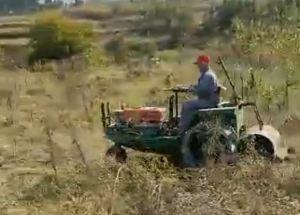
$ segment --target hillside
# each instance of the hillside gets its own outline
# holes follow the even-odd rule
[[[27,66],[29,31],[31,24],[39,14],[5,17],[0,17],[0,43],[3,48],[4,60],[0,78],[1,141],[0,148],[0,214],[24,215],[29,214],[36,215],[52,214],[113,215],[126,214],[135,215],[218,214],[222,215],[259,214],[298,214],[300,210],[299,171],[299,102],[297,98],[300,92],[297,83],[299,79],[299,37],[290,17],[278,21],[276,7],[281,8],[277,1],[255,5],[239,4],[232,0],[227,1],[217,9],[217,15],[212,13],[212,5],[207,1],[188,0],[165,4],[141,2],[132,3],[88,4],[62,11],[52,11],[48,13],[60,13],[77,21],[91,24],[96,35],[94,43],[97,50],[93,64],[85,68],[79,60],[64,59],[62,71],[58,62],[50,62],[44,66],[37,64],[32,72]],[[100,103],[108,100],[115,109],[123,103],[135,106],[145,104],[166,105],[167,94],[162,88],[178,84],[193,84],[198,77],[198,71],[192,63],[198,55],[203,53],[211,55],[213,68],[222,82],[229,90],[221,95],[227,100],[231,94],[230,86],[219,65],[215,63],[219,55],[223,58],[239,92],[245,87],[245,97],[258,103],[265,122],[270,123],[280,131],[287,145],[296,148],[296,156],[289,161],[274,164],[254,155],[242,158],[236,166],[213,165],[203,169],[179,169],[162,156],[142,153],[130,150],[128,163],[124,165],[103,158],[109,144],[103,135],[100,114]],[[248,110],[244,115],[247,126],[257,124],[252,111]],[[122,44],[116,48],[106,48],[116,35],[122,35]],[[298,5],[287,4],[282,10],[291,15],[291,7],[299,10]],[[118,61],[117,57],[124,43],[126,57]],[[149,60],[150,56],[159,57],[160,61],[157,65]],[[294,22],[299,18],[295,11]],[[244,87],[240,84],[243,77]],[[249,17],[254,20],[250,24]]]
[[[148,26],[153,29],[153,35],[147,35],[147,20],[143,20],[151,17],[143,17],[143,14],[147,7],[153,8],[150,10],[155,10],[156,6],[146,2],[142,3],[112,3],[110,4],[84,5],[77,8],[61,11],[68,16],[76,19],[82,22],[87,22],[94,26],[94,33],[99,36],[98,45],[100,46],[107,42],[116,32],[122,33],[125,39],[126,40],[141,44],[149,43],[160,46],[165,46],[172,32],[159,32],[161,24],[165,20],[158,20],[158,23],[154,23]],[[24,58],[20,57],[15,57],[26,51],[26,47],[29,40],[29,28],[34,16],[29,15],[25,17],[20,16],[2,17],[0,27],[0,44],[6,49],[9,56],[18,52],[14,57],[16,62],[20,61],[19,64],[24,65]],[[202,3],[192,8],[196,15],[192,20],[200,20],[203,15],[203,10],[209,7],[210,3]],[[201,21],[196,21],[196,23],[191,23],[191,25],[200,25]],[[10,58],[5,61],[11,67]],[[17,47],[21,49],[16,49]]]

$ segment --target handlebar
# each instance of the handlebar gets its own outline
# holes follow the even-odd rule
[[[166,88],[162,89],[165,91],[170,91],[176,93],[181,93],[179,92],[186,93],[191,92],[191,88],[188,86],[174,86],[176,87]]]
[[[262,130],[264,124],[262,118],[260,114],[257,106],[255,102],[243,102],[241,103],[237,106],[241,109],[243,107],[250,106],[254,107],[254,111],[256,116],[256,118],[258,122],[260,130]]]
[[[181,85],[173,87],[167,88],[162,89],[165,91],[168,91],[176,93],[188,93],[192,91],[191,87],[189,86],[179,86]],[[224,91],[225,91],[228,89],[222,85],[219,84],[218,87],[219,88]]]
[[[238,103],[239,108],[246,107],[247,106],[251,106],[256,107],[256,103],[254,102],[243,102],[239,104]]]

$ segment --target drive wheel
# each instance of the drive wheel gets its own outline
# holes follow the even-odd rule
[[[106,153],[106,157],[110,158],[114,158],[116,162],[121,163],[125,163],[127,160],[127,153],[121,146],[117,145],[114,145],[112,146],[108,149]]]
[[[235,133],[228,134],[220,127],[206,123],[200,123],[188,130],[185,134],[181,148],[183,162],[186,167],[204,167],[208,165],[209,160],[213,159],[215,164],[216,163],[232,164],[236,163],[236,156],[234,152],[231,152],[230,146],[235,144],[231,144],[235,138]]]

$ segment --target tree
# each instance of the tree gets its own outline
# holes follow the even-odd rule
[[[88,24],[84,23],[77,22],[76,20],[69,19],[61,15],[54,14],[46,14],[36,19],[35,23],[30,27],[30,45],[31,51],[29,57],[29,64],[33,64],[39,61],[68,58],[74,55],[84,55],[84,57],[88,57],[92,48],[94,36],[92,26]]]

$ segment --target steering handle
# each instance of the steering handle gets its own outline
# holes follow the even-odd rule
[[[243,102],[238,105],[241,109],[241,107],[252,106],[256,106],[255,102]]]
[[[173,87],[169,88],[165,88],[162,90],[167,91],[168,91],[176,93],[177,91],[177,93],[180,92],[184,93],[191,92],[191,91],[192,90],[187,87]]]

